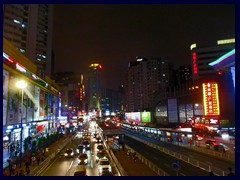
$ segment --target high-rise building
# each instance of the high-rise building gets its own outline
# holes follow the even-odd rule
[[[187,66],[180,66],[176,69],[173,71],[175,71],[174,76],[174,85],[176,86],[180,86],[180,85],[190,81],[192,80],[192,70],[191,65]]]
[[[85,87],[83,81],[83,74],[76,73],[70,72],[60,72],[58,73],[54,73],[53,76],[55,80],[55,81],[61,88],[61,97],[62,101],[61,106],[61,110],[62,116],[66,116],[67,115],[70,119],[72,116],[76,116],[80,114],[85,112]]]
[[[101,89],[100,78],[100,74],[102,67],[102,65],[95,63],[90,65],[88,70],[87,81],[86,93],[88,108],[87,106],[88,111],[90,111],[94,110],[99,111],[100,109],[100,101]]]
[[[157,104],[159,99],[166,90],[168,86],[172,83],[173,79],[173,65],[169,62],[165,60],[158,58],[151,58],[149,59],[137,57],[137,61],[129,62],[128,74],[127,93],[127,111],[134,112],[146,110],[154,111],[154,109]]]
[[[51,76],[51,72],[52,44],[52,35],[53,9],[52,5],[44,4],[4,4],[3,9],[3,36],[14,45],[17,49],[31,60],[37,67],[37,75],[43,79],[45,78],[45,75]]]

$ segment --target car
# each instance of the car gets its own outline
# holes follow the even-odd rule
[[[108,171],[103,171],[105,172],[102,172],[101,176],[114,176],[114,174],[113,173]]]
[[[103,144],[99,144],[97,147],[97,152],[100,152],[104,150],[104,148]]]
[[[101,139],[101,138],[102,137],[98,136],[97,135],[96,140],[98,143],[103,141]]]
[[[232,149],[230,148],[226,145],[222,143],[218,143],[220,144],[214,146],[214,150],[222,152],[230,151]]]
[[[112,172],[112,168],[108,159],[107,158],[104,158],[100,159],[98,166],[98,170],[100,176],[101,175],[107,171],[108,172]]]
[[[200,141],[204,139],[203,136],[199,135],[195,135],[196,139],[196,140]]]
[[[78,165],[75,170],[74,173],[73,177],[74,176],[86,176],[86,167],[83,165]]]
[[[209,150],[211,146],[213,147],[220,144],[218,143],[220,142],[215,141],[217,140],[213,140],[209,139],[211,140],[207,140],[205,143],[206,146]]]
[[[98,161],[103,158],[107,158],[107,153],[104,151],[100,151],[102,152],[97,152],[96,157],[96,162],[100,162]]]
[[[72,148],[67,148],[64,154],[65,157],[73,157],[74,156],[74,152]]]
[[[79,155],[80,154],[85,152],[85,148],[83,144],[79,144],[76,149],[76,151]]]
[[[88,162],[88,158],[87,154],[84,153],[82,154],[78,157],[79,161],[78,164],[81,165],[86,165]]]
[[[83,146],[86,150],[90,150],[91,148],[89,140],[84,140],[83,142]]]

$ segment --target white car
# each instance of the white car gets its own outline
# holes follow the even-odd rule
[[[99,174],[100,175],[104,172],[106,171],[111,172],[112,172],[112,168],[108,159],[106,158],[101,158],[99,162],[98,168]]]

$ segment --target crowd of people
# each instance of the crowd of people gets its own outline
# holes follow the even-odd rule
[[[8,164],[8,168],[5,168],[3,171],[3,176],[29,176],[30,174],[30,166],[39,165],[42,160],[43,162],[46,157],[46,149],[42,149],[40,152],[40,150],[35,153],[28,152],[27,154],[23,155],[21,154],[23,153],[15,153],[14,156],[9,155],[11,156],[9,158],[7,161],[9,165]]]

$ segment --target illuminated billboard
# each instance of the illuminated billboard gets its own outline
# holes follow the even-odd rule
[[[151,122],[151,113],[149,112],[141,112],[141,122],[147,123],[145,122]]]
[[[208,83],[204,83],[202,84],[203,88],[203,97],[204,111],[204,115],[207,116],[216,116],[220,115],[219,101],[218,88],[218,84],[214,82],[210,82]]]
[[[128,112],[130,113],[125,113],[125,119],[129,121],[140,121],[140,112]]]

